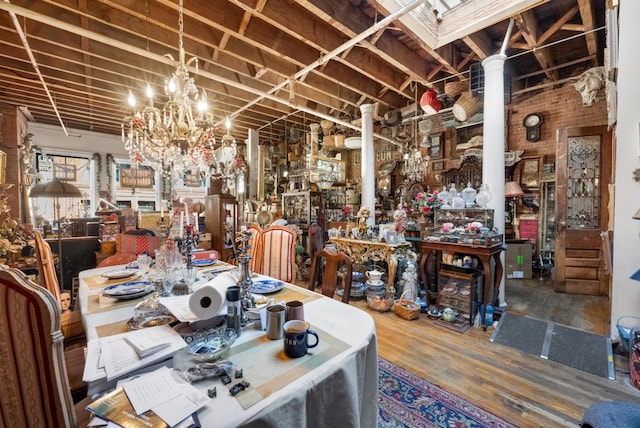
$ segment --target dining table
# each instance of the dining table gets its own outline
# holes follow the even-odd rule
[[[217,392],[196,414],[202,427],[293,427],[371,427],[377,425],[378,355],[375,323],[370,314],[356,307],[293,284],[283,283],[277,291],[264,295],[278,303],[296,300],[303,302],[304,318],[319,337],[319,345],[300,358],[289,358],[284,354],[283,339],[271,340],[267,336],[259,320],[245,325],[223,359],[233,362],[235,369],[241,369],[243,378],[251,386],[233,396],[219,378],[206,378],[192,384],[201,391],[210,392],[214,386]],[[92,342],[127,331],[136,305],[150,296],[129,300],[106,299],[102,292],[104,288],[128,279],[108,279],[103,274],[111,269],[125,268],[111,266],[86,270],[79,273],[79,299],[82,318],[90,348]],[[199,268],[198,280],[193,286],[194,291],[211,281],[206,268]],[[85,364],[91,367],[96,366],[99,354],[88,352]],[[99,384],[105,385],[103,380],[87,379],[90,393]],[[229,272],[237,272],[238,267],[230,267]],[[264,276],[253,274],[254,281]],[[165,364],[171,365],[171,358]]]

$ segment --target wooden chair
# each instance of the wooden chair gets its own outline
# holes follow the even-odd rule
[[[59,305],[61,291],[59,285],[52,253],[51,247],[44,239],[40,233],[36,232],[35,235],[35,243],[36,257],[39,274],[38,276],[40,285],[47,289],[56,299]]]
[[[250,247],[249,254],[251,256],[250,265],[250,270],[255,273],[260,268],[261,260],[261,253],[259,250],[260,240],[263,229],[257,224],[253,223],[248,226],[247,229],[252,234],[252,238],[249,242]]]
[[[63,350],[63,337],[61,333],[61,321],[59,304],[55,297],[47,290],[32,282],[18,269],[0,267],[0,341],[1,345],[0,384],[0,420],[3,426],[39,428],[52,427],[74,427],[82,423],[86,424],[90,417],[84,406],[90,402],[88,398],[74,405],[69,386]]]
[[[319,278],[321,282],[321,291],[323,295],[333,298],[338,285],[339,273],[339,269],[345,265],[345,270],[342,276],[343,289],[342,302],[348,304],[351,292],[352,274],[352,266],[351,259],[345,253],[333,253],[324,249],[319,251],[315,254],[312,262],[309,289],[313,291]]]
[[[254,271],[266,275],[291,283],[295,275],[295,255],[296,233],[289,228],[277,226],[273,226],[262,231],[258,244],[258,256],[260,260]]]

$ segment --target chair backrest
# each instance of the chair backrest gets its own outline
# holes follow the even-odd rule
[[[295,255],[296,233],[290,229],[283,227],[273,226],[262,231],[259,242],[259,268],[255,269],[256,272],[276,278],[290,283],[293,281],[295,273]]]
[[[2,361],[0,365],[0,397],[0,423],[8,427],[20,427],[41,428],[54,426],[59,427],[76,427],[76,418],[63,355],[63,337],[60,330],[60,311],[57,301],[50,292],[32,282],[20,271],[12,268],[0,267],[0,357]]]
[[[250,247],[249,254],[251,257],[249,269],[253,272],[258,272],[257,269],[260,269],[261,261],[261,252],[259,247],[260,243],[261,236],[263,229],[257,224],[253,223],[248,226],[247,229],[251,234],[251,238],[249,242]]]
[[[352,278],[352,263],[350,257],[344,253],[335,253],[324,249],[315,253],[312,263],[309,286],[310,291],[315,289],[318,278],[321,280],[321,290],[322,294],[329,297],[333,297],[338,286],[339,270],[344,265],[344,272],[342,276],[342,285],[343,289],[342,302],[347,304],[350,298]]]
[[[35,241],[36,257],[38,268],[40,285],[48,290],[56,299],[60,304],[60,296],[61,292],[56,272],[51,248],[48,242],[46,242],[40,233],[36,232],[35,235]]]

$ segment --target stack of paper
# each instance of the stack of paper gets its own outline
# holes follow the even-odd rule
[[[110,421],[122,426],[142,426],[154,428],[177,427],[192,427],[199,426],[195,412],[207,403],[209,398],[190,384],[177,382],[171,375],[172,370],[165,367],[152,372],[123,382],[121,387],[88,405],[87,410],[103,420]]]
[[[111,380],[133,371],[137,371],[156,363],[170,358],[177,351],[187,346],[180,335],[170,327],[166,325],[162,325],[134,331],[90,341],[88,345],[87,361],[97,361],[97,365],[86,364],[83,378],[84,382],[95,382],[102,379]]]

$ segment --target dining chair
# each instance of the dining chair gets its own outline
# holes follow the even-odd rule
[[[47,243],[39,232],[35,232],[35,241],[36,257],[39,273],[38,277],[40,285],[47,289],[56,299],[59,304],[61,292],[56,273],[51,247],[48,242]]]
[[[295,256],[296,234],[293,230],[280,226],[272,226],[262,231],[258,245],[258,252],[259,262],[256,266],[255,272],[291,283],[295,275]]]
[[[315,253],[312,263],[310,278],[308,289],[314,291],[319,280],[321,283],[321,293],[326,296],[333,298],[338,286],[338,281],[341,280],[343,289],[342,302],[348,304],[350,299],[352,278],[352,263],[350,257],[344,253],[338,252],[334,253],[324,249]],[[341,278],[338,270],[344,266],[344,271]]]
[[[0,422],[3,426],[36,428],[85,426],[90,418],[84,407],[91,401],[88,397],[75,405],[71,394],[63,350],[63,337],[61,333],[61,321],[60,308],[57,300],[49,291],[29,280],[20,270],[2,266],[0,270],[0,341],[0,353],[2,361],[0,365],[0,397]]]
[[[246,228],[251,234],[251,238],[248,243],[250,244],[249,254],[251,258],[249,265],[250,271],[255,272],[259,269],[261,262],[261,254],[259,248],[261,236],[263,230],[257,223],[252,223]]]

